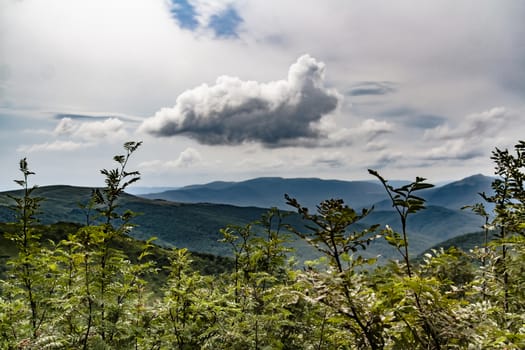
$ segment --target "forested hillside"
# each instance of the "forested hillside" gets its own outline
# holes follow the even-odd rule
[[[135,238],[146,240],[153,236],[157,237],[156,243],[168,247],[183,247],[195,252],[207,253],[225,256],[232,256],[229,247],[219,243],[220,229],[229,224],[244,225],[260,218],[268,209],[250,206],[246,207],[213,203],[181,203],[164,200],[143,198],[123,193],[119,199],[119,206],[140,214],[132,220],[136,225],[129,234]],[[490,192],[489,177],[475,176],[440,187],[424,190],[424,197],[436,198],[427,202],[427,210],[416,213],[408,219],[411,229],[411,253],[416,255],[442,241],[467,233],[478,231],[480,227],[480,219],[469,211],[461,210],[461,206],[472,203],[479,192]],[[271,184],[276,186],[271,195],[286,204],[284,193],[300,200],[301,204],[315,211],[315,205],[308,205],[293,194],[297,193],[302,198],[318,199],[317,204],[324,199],[321,195],[321,191],[308,191],[309,186],[297,187],[298,183],[312,184],[312,187],[332,188],[332,195],[325,198],[347,198],[349,194],[344,190],[350,188],[350,198],[361,198],[362,202],[373,203],[374,210],[363,220],[351,228],[357,230],[376,223],[387,224],[397,230],[401,228],[399,220],[392,206],[387,199],[374,203],[379,198],[388,198],[379,183],[365,182],[335,182],[331,180],[307,179],[303,181],[272,178],[249,181],[254,190],[265,192]],[[40,204],[40,212],[35,215],[41,224],[50,224],[60,221],[86,224],[86,210],[80,207],[89,201],[92,188],[63,186],[45,186],[35,189],[33,195],[45,198]],[[23,190],[0,192],[0,220],[11,221],[15,214],[9,208],[10,196],[23,196]],[[292,236],[289,245],[295,249],[295,254],[301,260],[314,258],[319,255],[298,237]],[[367,254],[371,256],[380,255],[387,258],[396,257],[396,252],[384,242],[378,242],[367,249]],[[285,222],[298,228],[305,224],[297,213],[286,217]],[[205,188],[233,187],[240,191],[236,183],[212,183]],[[216,199],[232,200],[228,191]],[[243,196],[255,204],[255,200],[249,193]],[[372,187],[373,196],[368,195]],[[286,211],[291,211],[291,207],[287,206]],[[243,181],[240,187],[246,187]],[[479,186],[471,186],[479,182]],[[364,193],[359,195],[359,189]]]
[[[216,264],[229,265],[210,274],[191,263],[196,259],[185,247],[159,251],[152,239],[139,242],[130,240],[128,235],[135,230],[137,214],[124,204],[126,188],[139,180],[140,173],[127,169],[128,160],[142,143],[129,142],[124,145],[125,154],[115,156],[115,168],[102,170],[106,186],[91,191],[79,208],[84,223],[50,235],[53,226],[41,226],[37,219],[43,207],[45,192],[39,192],[31,185],[34,175],[26,159],[20,161],[20,178],[16,180],[22,192],[10,193],[7,199],[12,211],[12,219],[2,225],[2,259],[5,263],[0,284],[0,349],[423,349],[525,349],[525,264],[525,142],[520,141],[512,151],[496,149],[493,153],[496,177],[491,184],[493,192],[482,196],[483,204],[472,203],[468,209],[476,214],[483,229],[481,244],[468,252],[454,248],[431,251],[417,262],[412,259],[412,219],[427,212],[425,195],[433,192],[434,186],[421,177],[397,188],[375,170],[369,170],[371,177],[378,180],[398,221],[381,222],[371,209],[354,210],[341,199],[327,197],[313,211],[291,195],[285,197],[287,204],[307,225],[290,225],[285,218],[291,214],[270,208],[255,222],[224,226],[220,231],[220,241],[230,252],[232,259],[214,260]],[[297,264],[288,242],[290,234],[317,251],[321,258]],[[381,265],[368,251],[379,243],[396,252],[396,257]]]
[[[258,219],[267,209],[251,207],[236,207],[228,205],[213,204],[191,204],[177,203],[160,200],[150,200],[122,193],[119,199],[119,207],[117,211],[122,212],[125,208],[138,214],[132,219],[136,226],[129,234],[136,238],[145,240],[153,236],[157,237],[156,243],[168,247],[183,247],[196,251],[221,255],[229,255],[228,249],[217,242],[220,237],[219,230],[230,223],[246,224]],[[35,215],[40,223],[47,224],[63,221],[85,224],[87,211],[80,206],[88,203],[91,196],[92,189],[79,187],[65,186],[46,186],[35,189],[34,195],[45,199],[40,204],[40,212]],[[10,221],[13,217],[13,213],[8,207],[10,195],[20,196],[24,194],[21,190],[0,193],[0,218],[4,221]],[[92,218],[98,223],[102,222],[100,218]]]

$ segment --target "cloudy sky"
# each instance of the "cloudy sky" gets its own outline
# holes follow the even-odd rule
[[[220,180],[239,180],[262,176],[315,177],[350,180],[371,179],[366,168],[374,168],[390,179],[408,179],[423,175],[433,182],[457,179],[476,173],[493,174],[490,153],[494,147],[511,147],[525,136],[525,2],[521,0],[482,1],[478,0],[396,0],[261,0],[0,0],[0,190],[14,188],[13,179],[19,178],[18,160],[27,156],[31,169],[37,173],[32,182],[41,184],[103,185],[98,169],[113,166],[112,157],[122,151],[121,145],[130,139],[144,142],[129,166],[142,172],[141,186],[176,186]]]

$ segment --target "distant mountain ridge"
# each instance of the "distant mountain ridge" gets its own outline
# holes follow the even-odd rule
[[[429,190],[425,195],[427,202],[433,205],[437,205],[453,209],[459,209],[466,205],[470,205],[483,201],[479,194],[484,192],[488,194],[492,193],[491,183],[495,178],[482,175],[483,174],[476,174],[460,180],[438,187]]]
[[[178,202],[193,203],[206,203],[227,204],[239,206],[252,206],[269,208],[274,206],[283,209],[289,209],[284,200],[285,193],[298,199],[301,204],[312,209],[324,199],[333,198],[341,198],[350,206],[354,208],[368,207],[375,205],[377,210],[391,210],[391,204],[380,182],[368,181],[327,180],[315,178],[295,178],[263,177],[237,182],[224,182],[218,181],[207,184],[186,186],[179,189],[140,195],[143,197],[153,199],[161,199]],[[423,195],[429,205],[440,206],[455,210],[467,205],[471,205],[480,201],[479,192],[491,193],[490,185],[493,178],[479,174],[469,177],[424,191]],[[395,181],[392,185],[397,186],[401,181]]]
[[[126,190],[129,194],[136,195],[140,195],[152,193],[164,192],[166,191],[179,189],[181,187],[163,186],[151,186],[147,187],[141,186],[131,186],[126,189]]]
[[[291,209],[285,204],[284,193],[296,198],[305,206],[313,208],[322,200],[330,198],[342,198],[351,206],[357,208],[368,206],[384,198],[385,194],[381,186],[372,182],[366,181],[325,180],[314,178],[295,178],[263,177],[239,182],[213,182],[209,184],[187,186],[179,189],[156,193],[142,195],[143,197],[153,199],[161,199],[179,202],[196,203],[219,203],[239,206],[276,207],[283,209]]]

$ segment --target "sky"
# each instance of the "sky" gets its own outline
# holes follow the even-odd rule
[[[366,170],[373,167],[388,179],[414,179],[417,175],[435,183],[459,179],[478,173],[493,175],[492,149],[510,148],[525,136],[525,2],[521,0],[397,0],[261,0],[0,0],[0,190],[17,188],[13,180],[21,178],[17,162],[26,156],[34,175],[30,182],[40,185],[63,184],[100,187],[104,181],[99,169],[114,167],[113,156],[122,153],[125,141],[144,141],[129,163],[129,170],[141,171],[140,186],[180,186],[221,180],[236,181],[264,176],[299,177],[351,180],[373,180]]]

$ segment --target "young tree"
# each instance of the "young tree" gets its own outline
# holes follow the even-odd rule
[[[231,245],[235,261],[234,270],[229,277],[231,283],[226,292],[235,303],[233,309],[229,308],[229,323],[236,328],[224,329],[215,339],[216,345],[233,349],[264,349],[268,348],[287,349],[295,349],[307,346],[311,339],[310,314],[309,306],[297,291],[297,275],[289,258],[290,248],[285,246],[289,239],[284,231],[286,215],[273,207],[257,221],[244,226],[231,225],[221,230],[223,237],[222,241]]]
[[[494,194],[490,196],[483,193],[482,196],[487,202],[495,205],[495,215],[491,224],[498,229],[497,238],[493,245],[499,252],[495,266],[497,275],[501,276],[500,280],[503,290],[503,307],[506,313],[512,309],[512,303],[510,295],[512,294],[512,283],[508,265],[509,261],[509,240],[512,241],[515,235],[525,235],[525,229],[522,224],[525,222],[525,191],[524,187],[525,177],[525,141],[520,141],[515,147],[516,155],[511,154],[507,149],[503,150],[496,148],[491,158],[496,164],[495,172],[498,177],[492,183],[492,187]]]
[[[366,259],[358,253],[360,249],[365,249],[378,235],[374,233],[380,225],[374,225],[362,231],[354,231],[352,225],[356,223],[368,215],[371,210],[363,209],[361,215],[338,199],[325,200],[318,205],[316,214],[310,214],[308,208],[302,207],[297,200],[285,195],[288,204],[295,208],[302,218],[308,222],[305,226],[310,232],[304,233],[290,225],[289,229],[328,257],[328,262],[330,267],[327,271],[311,269],[305,275],[315,293],[309,300],[322,303],[329,308],[331,314],[341,317],[341,326],[348,329],[356,339],[354,346],[376,349],[382,349],[386,343],[382,332],[384,327],[374,292],[368,287],[361,270],[367,264],[373,264],[376,259]],[[332,322],[338,318],[332,317]]]
[[[474,291],[481,289],[482,297],[474,301],[470,306],[473,316],[470,321],[483,331],[477,335],[480,346],[515,349],[525,347],[525,331],[523,327],[525,319],[523,311],[525,307],[525,295],[524,291],[525,281],[523,270],[525,261],[525,191],[524,187],[525,175],[525,141],[519,141],[514,147],[514,154],[506,149],[502,150],[497,148],[493,151],[491,159],[495,162],[495,173],[497,177],[492,183],[493,195],[481,194],[482,198],[494,207],[493,215],[486,219],[486,227],[491,227],[494,232],[493,239],[488,242],[481,255],[483,263],[473,284]],[[479,316],[480,310],[484,310],[486,317]]]
[[[12,285],[4,284],[4,295],[13,302],[14,309],[8,312],[13,318],[11,325],[11,334],[13,339],[24,339],[28,342],[38,337],[47,321],[50,307],[48,298],[53,292],[56,286],[49,251],[41,246],[40,239],[40,234],[36,232],[34,226],[38,221],[37,216],[42,198],[34,195],[37,186],[29,187],[29,176],[36,174],[29,170],[27,159],[23,158],[19,163],[22,179],[14,181],[22,188],[22,196],[18,197],[11,195],[7,195],[16,203],[10,207],[15,215],[15,230],[10,234],[6,234],[7,238],[14,242],[18,252],[17,257],[8,262],[10,266],[9,273],[12,277]],[[29,317],[22,316],[29,311]],[[26,319],[30,322],[25,323]]]

